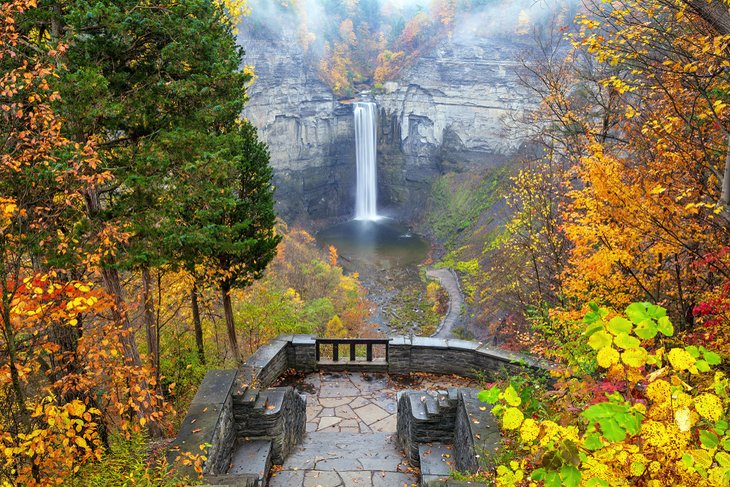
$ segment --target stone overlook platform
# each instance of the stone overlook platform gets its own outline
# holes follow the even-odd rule
[[[203,381],[167,457],[172,463],[184,452],[198,453],[205,444],[204,482],[220,486],[363,487],[417,485],[463,485],[447,478],[451,470],[472,471],[489,462],[499,441],[499,430],[489,407],[477,401],[476,375],[489,380],[498,374],[524,372],[544,373],[547,366],[534,360],[469,341],[413,337],[382,339],[321,339],[305,335],[283,336],[260,348],[240,369],[210,371]],[[412,372],[455,375],[463,378],[429,376],[428,383],[413,382]],[[179,465],[179,474],[193,473]]]

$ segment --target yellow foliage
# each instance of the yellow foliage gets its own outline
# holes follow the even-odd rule
[[[326,327],[325,332],[325,336],[331,338],[346,338],[348,335],[348,333],[339,317],[335,315],[328,321]]]
[[[712,367],[720,363],[720,356],[702,347],[673,348],[665,355],[663,349],[647,349],[658,333],[671,336],[672,325],[666,319],[666,311],[657,306],[636,303],[627,308],[628,320],[618,315],[609,320],[609,310],[594,308],[585,319],[587,339],[597,355],[589,357],[600,362],[604,353],[602,368],[618,359],[618,348],[628,351],[641,350],[645,359],[640,361],[623,361],[624,376],[612,379],[612,384],[621,384],[617,391],[600,396],[580,389],[591,382],[590,375],[577,375],[574,381],[562,381],[557,392],[544,397],[542,405],[533,410],[541,419],[525,418],[513,399],[518,395],[511,384],[496,397],[491,390],[484,398],[496,398],[503,402],[492,409],[501,419],[503,431],[516,444],[516,460],[497,468],[497,485],[508,485],[522,474],[536,481],[546,480],[563,485],[685,485],[710,486],[726,485],[730,479],[730,383],[722,372],[713,372]],[[565,405],[552,403],[552,398],[562,397],[580,401],[582,393],[585,400],[571,406],[583,412],[578,416],[565,415],[560,423],[551,420]],[[598,333],[608,336],[591,340]]]
[[[233,27],[235,32],[237,31],[237,27],[242,20],[242,18],[250,14],[250,8],[248,5],[248,0],[214,0],[217,5],[222,8],[226,14],[227,18]]]

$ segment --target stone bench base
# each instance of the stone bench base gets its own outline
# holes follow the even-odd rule
[[[253,485],[260,486],[265,486],[272,463],[272,442],[269,440],[252,440],[242,442],[238,448],[232,455],[231,466],[226,474],[231,475],[239,475],[255,477],[259,481]]]
[[[338,372],[346,371],[359,372],[388,373],[388,362],[378,360],[369,362],[357,360],[355,361],[341,361],[321,360],[318,364],[319,369],[323,371]]]
[[[452,445],[435,442],[430,444],[423,444],[419,445],[419,455],[421,474],[421,487],[427,486],[428,482],[440,480],[444,481],[449,479],[450,473],[454,470],[455,464],[454,449]]]

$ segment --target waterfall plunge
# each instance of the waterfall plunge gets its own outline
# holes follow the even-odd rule
[[[376,104],[371,102],[355,102],[354,107],[355,137],[357,178],[355,220],[377,220],[377,185],[376,162]]]

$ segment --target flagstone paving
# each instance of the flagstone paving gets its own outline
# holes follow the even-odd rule
[[[271,476],[269,486],[274,487],[389,487],[415,486],[418,482],[417,473],[411,469],[396,441],[396,395],[399,390],[416,388],[441,389],[453,385],[449,377],[439,381],[429,380],[427,385],[406,384],[394,382],[385,374],[339,372],[310,374],[293,384],[307,397],[307,433],[303,442]]]

